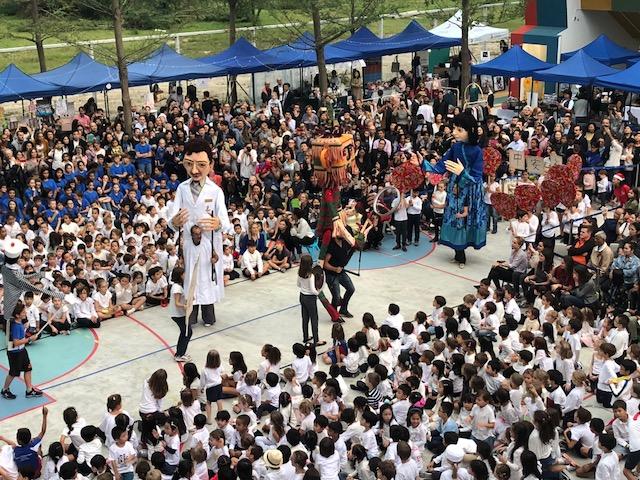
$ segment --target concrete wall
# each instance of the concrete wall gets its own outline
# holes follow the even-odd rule
[[[602,33],[604,33],[614,41],[628,48],[635,50],[638,48],[638,42],[626,32],[616,20],[611,13],[607,12],[591,11],[581,10],[581,0],[566,0],[567,8],[567,28],[561,33],[559,53],[563,53],[573,51],[579,49]]]

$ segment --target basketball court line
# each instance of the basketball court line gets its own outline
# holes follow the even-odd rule
[[[171,351],[177,345],[168,345],[164,339],[156,335],[156,337],[163,340],[164,347],[150,352],[145,353],[109,366],[104,367],[89,373],[45,387],[41,390],[49,390],[91,377],[98,374],[129,364],[162,352]],[[295,308],[299,307],[299,303],[285,307],[244,321],[215,330],[196,337],[192,337],[191,342],[206,338],[212,335],[226,331],[255,321]]]

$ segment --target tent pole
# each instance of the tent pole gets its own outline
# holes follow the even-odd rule
[[[226,102],[228,102],[230,97],[229,84],[229,77],[227,74],[226,79]]]
[[[24,99],[21,99],[22,113],[23,118],[25,116]]]
[[[251,84],[252,96],[252,100],[253,104],[256,104],[255,85],[255,73],[252,73],[251,76]]]

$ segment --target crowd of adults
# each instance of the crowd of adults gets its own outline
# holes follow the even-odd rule
[[[475,109],[481,146],[497,147],[504,159],[494,176],[485,179],[492,234],[500,226],[490,193],[511,190],[519,183],[535,183],[542,180],[508,167],[509,149],[549,159],[553,152],[565,160],[575,152],[592,169],[581,172],[575,202],[561,210],[545,208],[517,214],[517,219],[502,223],[513,235],[509,260],[497,261],[475,294],[456,312],[436,296],[431,320],[399,321],[397,305],[392,305],[375,342],[375,323],[364,321],[365,340],[334,332],[332,354],[325,361],[344,367],[332,376],[359,376],[357,354],[364,347],[380,360],[369,364],[365,380],[353,386],[366,392],[364,404],[338,406],[337,382],[313,375],[316,391],[295,393],[306,397],[296,408],[307,415],[319,406],[317,425],[282,424],[282,402],[273,396],[279,381],[266,372],[279,372],[279,355],[263,351],[270,365],[262,374],[266,399],[258,413],[274,412],[264,440],[241,449],[245,438],[231,427],[232,449],[225,415],[218,419],[221,428],[194,443],[189,461],[174,455],[177,427],[169,414],[160,433],[163,456],[153,467],[177,479],[193,476],[193,465],[203,464],[197,447],[216,454],[208,469],[224,479],[246,476],[246,458],[258,478],[285,478],[280,466],[296,461],[290,478],[307,478],[306,460],[290,453],[304,450],[314,461],[323,480],[334,480],[349,470],[343,464],[343,429],[357,423],[363,426],[359,442],[346,439],[361,480],[373,478],[362,462],[382,457],[371,469],[382,479],[415,479],[422,466],[419,441],[423,409],[439,414],[425,421],[426,429],[439,431],[429,433],[429,447],[442,467],[433,471],[442,478],[503,478],[489,452],[497,439],[505,450],[514,479],[553,478],[568,465],[549,446],[560,441],[547,431],[550,415],[538,401],[553,392],[552,384],[581,387],[587,380],[564,369],[559,378],[542,379],[532,371],[561,370],[558,361],[551,370],[536,354],[553,343],[565,349],[576,367],[581,345],[597,346],[597,362],[584,373],[597,381],[612,357],[630,375],[636,370],[636,358],[625,364],[623,352],[638,339],[635,318],[640,300],[638,189],[631,184],[640,156],[640,134],[620,118],[624,98],[613,96],[613,105],[592,121],[579,111],[584,91],[573,101],[569,92],[558,104],[559,114],[526,107],[510,121],[499,120],[488,108]],[[462,110],[457,101],[411,71],[367,88],[367,99],[359,91],[343,106],[315,91],[303,96],[281,81],[264,87],[261,104],[221,102],[204,91],[201,98],[189,98],[178,88],[158,110],[135,109],[132,134],[123,131],[122,111],[110,119],[92,100],[78,110],[70,133],[51,127],[4,129],[1,140],[0,241],[19,238],[28,246],[18,262],[23,273],[42,273],[41,284],[61,290],[64,300],[24,295],[32,334],[51,319],[51,334],[67,333],[91,296],[96,304],[86,326],[98,326],[102,320],[168,301],[168,282],[181,264],[178,235],[169,227],[167,214],[179,182],[187,178],[182,162],[185,142],[199,136],[212,145],[215,181],[223,188],[234,230],[225,240],[225,281],[243,274],[254,281],[271,270],[285,271],[314,240],[322,190],[314,176],[310,144],[314,136],[348,132],[355,138],[357,170],[341,193],[353,228],[371,220],[365,248],[378,248],[386,233],[395,228],[397,249],[412,248],[407,224],[437,233],[447,192],[429,179],[388,219],[371,212],[371,197],[387,184],[389,172],[403,162],[434,162],[453,145],[452,119]],[[565,433],[566,447],[592,459],[597,478],[622,478],[602,476],[605,467],[614,471],[620,457],[630,458],[624,473],[630,479],[640,454],[628,430],[626,452],[613,449],[624,437],[591,423],[592,436]],[[117,444],[114,468],[130,479],[131,430],[116,421],[104,434]],[[143,394],[144,407],[160,410],[166,383],[156,371]],[[454,408],[458,419],[466,417],[476,448],[467,447],[448,422]],[[612,407],[611,375],[592,387],[605,407]],[[592,415],[578,404],[563,426],[587,424]],[[55,464],[50,478],[76,479],[77,470]],[[72,435],[74,421],[69,421],[69,435],[79,446],[93,441],[100,432]],[[299,434],[316,431],[319,450],[299,439]],[[215,380],[221,361],[213,356],[204,367]],[[249,383],[246,365],[240,377],[233,376],[233,388]],[[495,421],[494,404],[509,428],[499,431]],[[510,401],[517,412],[506,421],[504,408]],[[511,350],[495,349],[493,342],[499,337]],[[468,469],[462,467],[465,455],[477,455]],[[217,459],[229,456],[242,459],[233,465]],[[603,222],[590,213],[605,208]],[[638,390],[631,380],[625,399]],[[392,412],[380,401],[393,398]],[[340,463],[336,471],[333,453],[339,450]],[[367,434],[374,426],[379,442]],[[417,421],[408,409],[418,409]],[[155,441],[147,436],[144,449]],[[104,472],[104,463],[93,472]]]

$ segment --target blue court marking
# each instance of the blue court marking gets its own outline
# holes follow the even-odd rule
[[[21,378],[16,378],[12,383],[10,388],[17,398],[13,400],[7,400],[0,397],[0,421],[5,420],[12,417],[46,405],[51,403],[55,400],[45,393],[42,397],[28,398],[25,397],[26,386]],[[4,366],[0,366],[2,381],[3,383],[7,372]]]
[[[89,330],[83,329],[75,329],[68,335],[59,335],[55,337],[45,337],[27,347],[33,367],[33,383],[38,385],[51,380],[70,371],[86,360],[93,352],[96,340]],[[8,363],[6,352],[1,352],[0,357],[0,364],[8,369]],[[6,342],[4,334],[0,332],[0,345],[6,346]],[[3,382],[5,376],[0,373]]]
[[[395,235],[386,235],[379,250],[368,250],[362,252],[361,269],[364,270],[385,268],[403,265],[409,263],[414,262],[424,257],[432,252],[435,246],[427,235],[422,234],[420,238],[420,242],[417,247],[412,244],[407,247],[407,253],[400,250],[393,250],[395,243]],[[357,271],[360,253],[356,251],[353,255],[347,267],[350,271]]]

